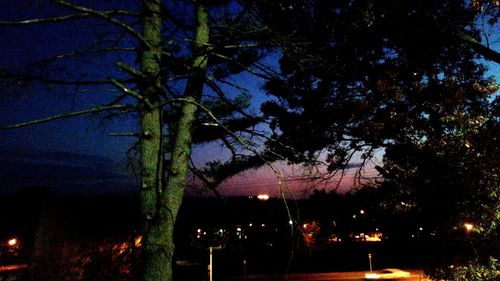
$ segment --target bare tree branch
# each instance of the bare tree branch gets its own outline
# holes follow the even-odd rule
[[[111,110],[122,109],[129,107],[128,105],[113,105],[109,106],[103,106],[97,107],[90,109],[85,110],[66,113],[61,114],[45,118],[33,120],[25,122],[10,125],[0,126],[0,131],[3,130],[18,128],[24,127],[37,124],[49,122],[55,120],[68,118],[82,115],[94,113]]]
[[[73,80],[55,79],[41,76],[37,76],[26,74],[22,74],[2,73],[2,76],[9,79],[14,79],[30,81],[39,81],[51,84],[68,85],[76,86],[89,85],[106,85],[113,84],[110,79],[94,80]],[[128,80],[115,80],[123,83],[132,82],[129,78]]]
[[[108,136],[112,136],[127,137],[140,137],[140,134],[138,133],[134,133],[130,132],[128,133],[109,133]]]
[[[119,20],[115,18],[108,12],[102,11],[98,11],[90,8],[65,1],[59,0],[55,0],[54,3],[58,4],[64,7],[74,10],[79,11],[104,20],[111,23],[124,30],[128,32],[138,39],[147,46],[150,44],[144,39],[142,35],[129,25],[124,22]]]
[[[131,66],[121,61],[117,61],[116,64],[120,70],[122,70],[130,74],[135,77],[145,78],[146,76],[142,72]]]
[[[266,80],[271,80],[272,77],[266,75],[258,72],[251,68],[241,63],[230,57],[217,53],[213,53],[214,56],[218,57],[231,62],[236,63],[236,64],[244,69],[251,74]]]
[[[33,25],[40,24],[55,23],[64,21],[73,20],[90,17],[91,16],[87,13],[82,13],[78,14],[69,15],[61,16],[57,16],[45,18],[41,18],[31,19],[16,21],[0,21],[0,26],[12,26]]]
[[[0,26],[19,26],[28,25],[47,24],[79,19],[86,18],[93,16],[92,14],[87,12],[83,12],[83,13],[67,15],[59,16],[54,16],[43,18],[28,19],[24,20],[14,21],[0,21]],[[137,16],[138,14],[123,10],[114,10],[112,11],[101,11],[102,14],[111,15]]]
[[[104,53],[108,52],[123,51],[125,52],[130,51],[134,51],[137,49],[132,47],[131,48],[125,47],[108,47],[110,48],[94,49],[87,50],[81,51],[75,51],[51,57],[34,62],[31,66],[36,65],[51,63],[50,62],[68,58],[78,56],[83,56],[93,54]]]
[[[110,79],[111,83],[114,85],[123,92],[128,95],[136,99],[144,102],[151,108],[152,106],[143,96],[132,90],[126,87],[121,83],[114,79]]]
[[[486,46],[485,46],[480,42],[471,36],[464,34],[459,34],[460,38],[470,44],[473,49],[480,55],[486,59],[497,63],[500,64],[500,53],[499,53],[492,49]]]

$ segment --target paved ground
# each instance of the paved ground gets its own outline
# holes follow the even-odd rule
[[[29,266],[26,264],[15,264],[11,265],[0,265],[0,272],[14,271],[19,270],[25,269]]]
[[[11,265],[0,265],[0,281],[14,281],[19,280],[20,276],[22,276],[24,271],[28,268],[28,264],[15,264]]]
[[[233,281],[241,281],[245,280],[254,281],[285,281],[283,280],[292,281],[315,281],[338,280],[364,280],[364,274],[367,272],[363,272],[343,272],[321,273],[294,274],[290,274],[286,276],[280,275],[271,276],[269,275],[264,275],[248,276],[245,278],[233,279]],[[430,281],[430,279],[425,278],[422,270],[405,270],[410,272],[411,276],[409,278],[401,279],[399,280],[412,281]]]

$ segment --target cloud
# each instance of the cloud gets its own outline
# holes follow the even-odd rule
[[[52,187],[57,194],[91,195],[94,194],[133,193],[136,180],[127,170],[123,164],[114,162],[107,158],[74,153],[61,152],[39,151],[27,149],[14,150],[0,152],[0,193],[15,193],[24,187],[43,186]]]

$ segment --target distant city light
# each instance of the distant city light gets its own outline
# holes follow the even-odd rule
[[[365,214],[365,212],[362,208],[359,212],[361,215]]]
[[[143,236],[139,235],[135,237],[134,242],[135,247],[141,247],[142,243],[141,244],[142,240],[142,237]]]
[[[18,244],[18,240],[15,238],[8,240],[7,244],[10,246],[14,246]]]
[[[302,225],[304,226],[303,227],[304,229],[308,227],[308,224],[306,223]]]
[[[260,200],[262,201],[266,201],[269,200],[270,196],[267,194],[260,194],[256,197]]]
[[[381,240],[381,238],[376,236],[366,236],[365,239],[365,241],[370,242],[380,242]]]
[[[242,230],[239,226],[236,230],[239,232],[243,231]]]
[[[291,220],[290,219],[288,223],[290,224],[288,225],[293,225],[293,221]]]
[[[467,232],[471,231],[474,227],[474,225],[470,223],[465,223],[464,226]]]

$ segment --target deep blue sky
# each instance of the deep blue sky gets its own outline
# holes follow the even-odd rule
[[[135,143],[135,138],[125,137],[109,137],[109,133],[137,132],[137,121],[135,116],[126,116],[102,122],[104,114],[76,117],[12,130],[0,131],[0,193],[6,192],[6,186],[20,187],[24,185],[49,185],[70,193],[81,189],[81,182],[96,181],[88,188],[96,193],[101,188],[103,193],[112,185],[108,185],[110,180],[117,181],[117,175],[126,173],[127,151]],[[96,23],[87,20],[57,24],[47,24],[39,26],[15,27],[0,27],[0,68],[18,67],[40,58],[46,58],[66,52],[91,46],[95,39],[95,26],[89,31],[84,25]],[[64,88],[35,85],[20,93],[0,92],[0,125],[12,124],[74,111],[92,108],[97,105],[102,105],[116,97],[114,93],[106,91],[113,86],[107,86],[98,90],[94,87],[85,87],[76,95]],[[75,60],[69,69],[70,72],[83,70],[91,74],[83,79],[97,78],[120,75],[114,63],[119,59],[134,64],[134,57],[122,52],[116,56],[92,60]],[[0,20],[22,20],[34,17],[65,14],[64,11],[45,9],[42,0],[38,6],[10,2],[4,5],[0,11]],[[253,95],[253,108],[256,112],[266,96],[260,91],[261,81],[249,74],[243,74],[234,78],[234,83],[247,88]],[[226,153],[218,145],[196,147],[192,156],[198,165],[216,159]],[[134,47],[137,43],[132,40],[126,40],[119,46]],[[93,166],[107,170],[92,177]],[[276,61],[277,55],[268,57],[268,61]],[[122,190],[123,181],[119,185],[111,189]],[[109,27],[101,27],[108,32]],[[79,162],[87,163],[80,166]],[[134,183],[128,178],[129,184]]]

